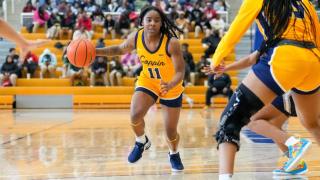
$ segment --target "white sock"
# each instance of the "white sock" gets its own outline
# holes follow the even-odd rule
[[[170,148],[169,151],[170,155],[175,154],[179,153],[178,152],[178,150],[174,151],[173,152]]]
[[[286,146],[291,146],[299,142],[299,139],[298,139],[293,136],[292,136],[288,139],[287,140],[285,143]]]
[[[220,174],[219,176],[219,180],[231,180],[232,178],[232,174]]]
[[[142,144],[146,143],[146,136],[144,133],[142,136],[136,137],[136,141],[142,143]]]

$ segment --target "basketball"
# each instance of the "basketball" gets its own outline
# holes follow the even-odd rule
[[[77,39],[79,40],[75,40],[71,41],[67,48],[67,56],[70,63],[75,66],[80,68],[82,67],[86,67],[88,66],[94,61],[96,54],[95,48],[91,41],[87,39]]]

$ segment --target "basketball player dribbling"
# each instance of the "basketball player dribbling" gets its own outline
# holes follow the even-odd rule
[[[140,60],[143,66],[143,69],[137,81],[135,91],[132,98],[131,107],[131,125],[136,137],[135,145],[128,157],[128,163],[136,163],[142,156],[143,152],[151,146],[150,140],[145,134],[145,126],[144,117],[151,106],[156,103],[158,97],[163,110],[164,122],[169,150],[168,156],[173,171],[181,171],[185,168],[182,163],[178,149],[179,139],[179,135],[177,129],[182,101],[182,95],[184,88],[182,84],[184,76],[184,61],[177,36],[176,31],[182,32],[179,28],[168,19],[164,13],[155,7],[149,6],[142,11],[139,18],[142,28],[135,32],[131,33],[125,41],[119,45],[96,49],[97,56],[111,56],[120,55],[135,49]]]

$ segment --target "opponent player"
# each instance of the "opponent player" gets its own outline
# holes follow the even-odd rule
[[[289,158],[288,148],[285,143],[290,137],[287,133],[282,130],[282,128],[287,121],[290,116],[295,117],[297,116],[294,102],[292,96],[290,92],[289,92],[281,96],[279,96],[270,104],[266,105],[260,110],[250,118],[250,123],[246,126],[251,130],[257,133],[270,138],[275,142],[284,154],[285,156]],[[229,64],[225,66],[221,65],[219,69],[215,72],[218,74],[221,74],[225,72],[230,71],[240,70],[256,64],[259,57],[259,53],[260,52],[256,51],[251,54],[233,63]],[[273,171],[274,175],[300,175],[305,174],[308,170],[306,163],[302,159],[297,166],[293,170],[286,172],[283,167],[280,168]],[[208,73],[209,67],[205,67],[203,71]],[[228,164],[233,166],[233,162]],[[292,138],[296,138],[293,135]]]
[[[250,117],[262,108],[265,104],[269,104],[275,97],[292,90],[292,95],[298,111],[298,116],[302,123],[313,135],[319,144],[320,142],[320,128],[319,124],[320,110],[320,95],[319,91],[320,81],[320,27],[318,18],[315,10],[312,4],[307,0],[244,0],[238,14],[218,46],[212,59],[211,70],[215,71],[223,61],[256,18],[260,30],[263,34],[265,41],[265,45],[261,50],[261,56],[258,63],[253,66],[253,71],[248,74],[231,99],[222,115],[218,131],[216,135],[216,139],[218,143],[219,151],[220,167],[219,172],[220,179],[229,179],[233,172],[233,165],[229,167],[229,162],[234,160],[235,154],[239,147],[239,135],[241,128],[249,122]],[[305,139],[298,139],[294,138],[287,141],[290,158],[283,168],[288,172],[294,169],[302,156],[311,144],[311,142]]]
[[[109,56],[120,55],[136,49],[139,58],[143,66],[143,69],[138,78],[136,85],[135,92],[132,98],[131,107],[131,125],[136,136],[136,140],[135,145],[128,157],[129,163],[135,163],[141,158],[144,150],[150,148],[151,142],[145,134],[144,126],[145,127],[144,117],[151,106],[156,103],[158,98],[163,110],[165,128],[169,150],[169,157],[173,171],[180,171],[184,169],[178,150],[179,136],[177,128],[182,100],[182,94],[184,89],[182,85],[184,74],[184,62],[179,42],[177,38],[176,31],[182,32],[178,27],[169,20],[163,12],[155,7],[150,6],[145,8],[141,13],[139,18],[142,28],[136,32],[131,33],[127,39],[120,45],[96,49],[97,56]]]

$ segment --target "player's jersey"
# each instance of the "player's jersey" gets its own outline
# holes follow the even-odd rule
[[[137,54],[143,66],[143,69],[140,74],[140,79],[145,79],[145,78],[154,80],[160,82],[160,78],[161,79],[166,82],[170,81],[174,75],[175,73],[174,67],[171,59],[169,55],[168,56],[167,48],[169,40],[167,36],[163,34],[162,33],[158,47],[155,51],[150,51],[147,47],[145,41],[145,39],[143,33],[143,29],[142,29],[137,32],[136,41],[136,46]]]
[[[216,66],[221,63],[222,59],[228,55],[234,47],[236,43],[240,40],[243,35],[251,25],[255,19],[261,32],[265,39],[269,38],[268,37],[269,33],[263,12],[261,11],[264,0],[244,0],[236,17],[232,23],[226,35],[222,39],[217,48],[213,56],[212,61],[214,64]],[[302,1],[308,9],[313,19],[314,24],[316,33],[318,36],[314,37],[314,35],[311,30],[310,24],[310,20],[304,11],[305,11],[301,5],[292,5],[294,10],[292,14],[292,18],[289,23],[289,25],[282,37],[284,39],[290,39],[300,41],[304,40],[309,41],[314,43],[318,49],[319,54],[320,42],[320,26],[318,18],[315,10],[312,4],[307,0],[302,0]],[[304,37],[303,35],[308,28],[312,32],[307,32]],[[305,25],[302,20],[303,18],[306,22],[307,28],[305,28]],[[296,19],[295,25],[293,27],[293,23]]]
[[[160,80],[166,82],[170,82],[175,75],[175,71],[173,63],[171,58],[168,52],[169,38],[164,34],[162,34],[157,48],[155,51],[152,51],[147,48],[144,36],[144,30],[140,29],[137,33],[135,39],[136,48],[137,54],[141,63],[143,67],[137,82],[137,86],[146,88],[151,91],[155,94],[159,95],[160,89]],[[162,99],[168,98],[166,99],[176,98],[180,96],[184,89],[182,85],[182,80],[177,86],[170,90],[166,96]]]

